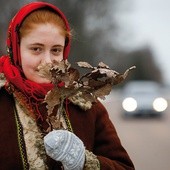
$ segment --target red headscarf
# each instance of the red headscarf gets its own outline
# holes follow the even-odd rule
[[[19,38],[19,34],[18,32],[21,25],[26,16],[27,16],[32,12],[38,9],[44,8],[45,7],[55,12],[62,18],[65,23],[67,31],[69,31],[70,30],[68,22],[64,14],[55,6],[51,4],[43,2],[33,2],[21,8],[18,12],[14,17],[10,23],[8,31],[7,43],[8,55],[6,56],[2,56],[0,59],[0,72],[4,74],[7,80],[7,83],[11,84],[18,89],[31,101],[32,98],[35,102],[43,101],[42,100],[44,99],[45,95],[53,86],[52,84],[39,84],[29,80],[25,78],[23,72],[21,68],[21,58],[20,53]],[[65,60],[66,58],[67,60],[70,49],[70,38],[69,38],[67,43],[65,46],[64,52],[63,56]]]

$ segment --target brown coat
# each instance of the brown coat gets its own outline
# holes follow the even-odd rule
[[[88,111],[84,111],[77,106],[70,103],[68,107],[70,115],[70,120],[74,133],[83,141],[86,148],[94,153],[99,158],[100,164],[102,170],[134,170],[133,164],[124,148],[122,146],[118,137],[115,129],[109,118],[106,110],[101,103],[97,102],[99,103],[94,104],[92,108]],[[17,123],[17,116],[14,111],[14,100],[12,95],[10,95],[2,88],[0,91],[0,127],[1,125],[0,132],[0,170],[20,170],[24,169],[23,164],[21,157],[20,147],[23,147],[24,147],[24,143],[22,146],[18,144],[18,131],[22,137],[22,128],[18,127]],[[50,160],[50,169],[61,169],[59,164],[52,160]]]

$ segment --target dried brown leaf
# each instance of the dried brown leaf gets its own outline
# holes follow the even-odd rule
[[[77,62],[78,66],[81,67],[93,69],[93,68],[88,62],[84,62],[80,61],[81,62]]]
[[[94,96],[90,93],[84,92],[83,94],[82,92],[82,96],[86,101],[95,102],[96,101],[96,97],[95,99]]]
[[[69,68],[69,79],[71,82],[76,81],[78,81],[80,75],[78,71],[79,70],[73,69],[75,68],[71,68],[70,70]]]
[[[107,77],[111,78],[112,77],[116,77],[119,73],[115,71],[110,69],[100,68],[99,67],[99,72],[102,74],[106,74]]]
[[[99,62],[98,67],[102,68],[106,68],[109,69],[109,66],[102,62]]]
[[[115,85],[120,83],[124,80],[125,80],[128,75],[130,71],[136,68],[136,66],[133,66],[128,69],[122,74],[120,74],[116,75],[116,76],[113,81],[114,83],[113,84]]]
[[[49,112],[48,112],[50,115],[53,109],[56,105],[60,104],[60,97],[61,95],[58,89],[56,88],[55,88],[51,90],[46,94],[44,101],[45,102],[47,103],[47,107]]]
[[[96,96],[98,99],[98,97],[101,98],[106,97],[104,96],[109,95],[112,89],[112,85],[110,84],[105,84],[105,85],[98,89],[93,92],[94,96]]]
[[[51,70],[52,64],[50,63],[43,63],[39,65],[37,69],[38,69],[38,74],[42,77],[44,77],[50,80],[51,82],[52,76],[50,72],[50,68]]]
[[[90,71],[82,76],[79,75],[79,71],[71,67],[70,63],[66,60],[64,60],[60,62],[53,62],[52,65],[44,65],[39,67],[40,70],[42,75],[47,76],[47,78],[51,79],[55,86],[54,89],[47,93],[46,97],[45,98],[45,102],[47,103],[48,113],[51,114],[53,110],[56,105],[60,105],[62,107],[64,100],[64,99],[68,98],[75,103],[77,103],[83,107],[87,108],[91,107],[91,103],[95,101],[97,97],[102,98],[103,98],[111,92],[112,86],[121,82],[125,79],[131,70],[135,68],[134,66],[128,69],[122,74],[119,73],[114,70],[110,69],[109,66],[102,62],[99,63],[97,67],[93,67],[93,66],[86,62],[81,62],[83,61],[77,62],[77,63],[79,67],[86,68],[90,69]],[[62,82],[63,84],[60,86],[57,85]]]
[[[71,65],[70,64],[67,60],[63,60],[59,62],[55,61],[54,61],[52,66],[51,71],[55,76],[55,74],[66,73],[67,72]]]
[[[97,80],[93,79],[89,79],[88,84],[89,87],[93,87],[95,89],[99,88],[107,83],[104,81]]]

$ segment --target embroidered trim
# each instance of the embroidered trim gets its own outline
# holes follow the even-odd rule
[[[18,116],[23,127],[23,136],[25,140],[25,144],[27,153],[27,158],[30,165],[30,169],[43,170],[44,170],[48,169],[46,165],[46,155],[44,147],[43,138],[43,136],[34,119],[32,119],[27,113],[26,115],[26,111],[24,111],[22,106],[16,101],[16,108],[18,112]]]
[[[100,170],[100,164],[99,160],[98,160],[96,155],[95,155],[91,152],[87,150],[85,150],[86,160],[85,161],[84,170]]]
[[[67,128],[68,131],[73,132],[73,130],[71,124],[71,123],[65,110],[64,108],[63,113],[63,115]]]
[[[23,165],[23,169],[25,170],[29,170],[29,166],[27,158],[25,148],[24,150],[25,146],[25,145],[23,137],[23,133],[22,126],[17,113],[16,107],[14,107],[14,114],[16,122],[17,130],[18,143],[20,152]]]

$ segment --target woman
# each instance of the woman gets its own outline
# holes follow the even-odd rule
[[[82,110],[79,106],[71,102],[65,104],[65,111],[60,118],[60,122],[65,130],[61,129],[55,130],[56,125],[55,118],[57,115],[57,106],[47,120],[47,109],[44,102],[44,98],[48,91],[54,87],[52,83],[46,78],[39,74],[38,66],[43,63],[49,63],[56,61],[67,60],[70,48],[70,39],[71,35],[68,23],[63,13],[56,7],[50,4],[43,2],[34,2],[23,7],[14,17],[9,26],[7,43],[8,51],[8,55],[0,57],[0,121],[1,125],[0,132],[0,168],[5,170],[10,169],[64,169],[74,170],[87,169],[120,169],[133,170],[134,166],[125,150],[122,146],[113,125],[109,119],[107,111],[100,102],[94,103],[91,108],[86,111]]]

